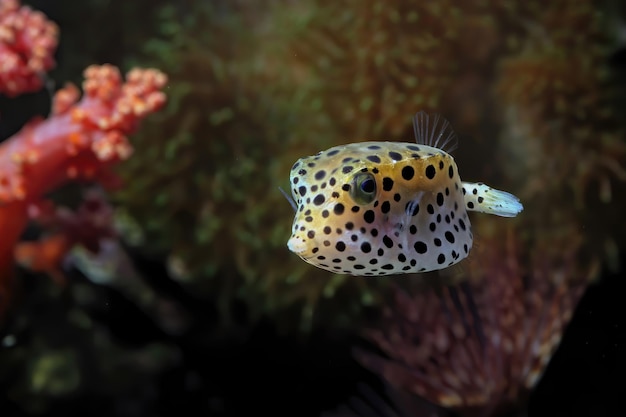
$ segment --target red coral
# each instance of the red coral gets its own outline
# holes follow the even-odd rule
[[[384,326],[368,332],[369,338],[388,355],[389,359],[367,352],[357,351],[359,361],[397,387],[422,397],[439,406],[455,409],[459,415],[493,415],[517,406],[535,385],[560,342],[561,336],[584,289],[584,280],[576,280],[582,284],[571,283],[576,273],[575,250],[565,256],[559,264],[541,254],[531,261],[530,271],[525,268],[519,243],[513,234],[484,242],[485,251],[476,250],[478,259],[471,272],[478,278],[468,284],[414,295],[397,290],[394,302],[385,311]],[[505,244],[496,244],[503,239]]]
[[[93,253],[100,252],[102,239],[115,237],[117,234],[114,226],[113,209],[102,192],[93,189],[86,192],[79,207],[74,211],[64,207],[55,207],[49,200],[37,205],[32,205],[29,209],[30,218],[46,229],[50,233],[36,241],[21,242],[16,245],[14,255],[18,264],[32,271],[45,273],[59,284],[65,284],[65,279],[60,267],[68,252],[74,245],[80,245]]]
[[[53,56],[57,46],[58,38],[58,27],[41,13],[33,10],[26,6],[20,6],[19,0],[0,0],[0,93],[12,97],[22,94],[39,90],[43,86],[42,75],[54,67],[55,63]]]
[[[36,199],[70,179],[110,180],[110,166],[129,157],[133,150],[125,136],[135,131],[139,123],[146,115],[159,109],[165,102],[165,96],[160,90],[167,82],[166,76],[160,71],[135,69],[128,73],[127,82],[123,84],[118,69],[110,65],[88,67],[85,71],[84,97],[77,103],[78,93],[76,87],[68,85],[54,96],[53,116],[44,121],[38,120],[30,123],[14,136],[0,145],[0,203]]]
[[[0,243],[0,285],[7,282],[11,263],[6,262],[11,257],[18,237],[27,221],[26,210],[29,203],[36,203],[47,193],[69,180],[84,179],[109,184],[113,177],[110,169],[112,165],[129,157],[133,150],[125,136],[134,132],[143,118],[162,107],[165,102],[165,96],[160,90],[167,83],[167,77],[156,69],[134,69],[128,73],[125,84],[118,69],[110,65],[88,67],[85,71],[84,94],[80,102],[77,88],[70,84],[55,94],[52,116],[47,119],[32,121],[19,132],[0,145],[0,225],[7,223],[11,228],[11,234],[2,229],[3,237]]]

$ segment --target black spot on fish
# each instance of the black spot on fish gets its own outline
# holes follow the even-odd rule
[[[426,253],[427,251],[427,244],[421,241],[417,241],[414,245],[414,248],[417,253],[422,254]]]
[[[409,181],[410,180],[414,177],[414,171],[413,167],[409,166],[405,166],[402,170],[402,176],[405,180]]]
[[[319,194],[314,198],[313,203],[318,206],[324,203],[325,199],[324,195],[323,194]]]
[[[336,215],[340,215],[343,214],[344,210],[344,206],[342,203],[338,203],[334,206],[334,210],[333,210]]]
[[[379,157],[375,155],[370,155],[365,158],[372,162],[376,163],[380,163],[381,161],[380,157]]]
[[[402,160],[403,159],[401,154],[400,153],[391,151],[388,154],[393,160],[398,161]]]
[[[391,178],[387,177],[386,177],[384,178],[383,179],[383,190],[386,191],[390,191],[393,187],[394,182]]]
[[[375,214],[373,210],[367,210],[364,214],[364,220],[368,223],[373,223],[375,219]]]
[[[432,165],[428,165],[425,170],[425,174],[428,179],[432,179],[435,177],[436,171],[434,166]]]

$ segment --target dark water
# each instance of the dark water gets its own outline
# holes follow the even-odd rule
[[[370,292],[352,283],[341,283],[332,296],[311,296],[333,277],[306,265],[286,250],[292,215],[276,187],[288,185],[288,171],[295,158],[369,134],[396,141],[405,132],[392,110],[424,106],[444,113],[469,134],[467,152],[454,157],[467,173],[506,185],[508,191],[523,192],[541,172],[529,161],[555,151],[553,162],[566,153],[569,138],[539,137],[544,128],[563,121],[552,113],[521,145],[505,135],[516,126],[502,109],[511,104],[494,93],[508,58],[520,59],[499,36],[501,32],[527,41],[547,27],[559,28],[537,39],[564,40],[565,67],[576,68],[579,44],[607,48],[600,65],[609,74],[608,85],[596,87],[617,114],[609,124],[563,116],[563,120],[618,136],[611,154],[624,168],[623,143],[626,53],[614,34],[599,42],[583,18],[531,7],[516,14],[497,7],[466,11],[468,19],[438,21],[435,13],[422,22],[441,43],[418,57],[437,64],[431,74],[406,57],[412,52],[406,32],[389,8],[389,19],[377,17],[388,9],[345,1],[339,9],[326,2],[270,1],[266,8],[249,2],[133,2],[89,0],[84,2],[28,1],[59,25],[61,35],[56,68],[48,74],[57,89],[67,81],[80,83],[82,70],[90,64],[110,62],[126,70],[135,65],[155,66],[170,74],[171,83],[166,92],[178,107],[143,127],[132,142],[137,153],[120,170],[125,181],[123,189],[106,194],[111,206],[128,209],[146,236],[140,244],[131,244],[127,235],[116,240],[123,255],[116,255],[117,272],[98,280],[98,268],[85,271],[74,258],[61,266],[69,285],[58,289],[47,273],[16,266],[13,301],[0,328],[0,416],[157,416],[180,415],[245,416],[257,414],[301,416],[348,415],[332,411],[361,395],[365,384],[384,398],[384,379],[361,366],[353,357],[353,348],[378,349],[362,338],[364,329],[375,327],[382,310],[394,301],[383,296],[385,284],[367,282]],[[502,412],[437,410],[443,415],[619,416],[626,372],[626,323],[623,231],[624,183],[610,176],[613,195],[609,204],[596,201],[600,182],[593,180],[583,194],[583,206],[575,206],[573,192],[550,195],[528,192],[533,197],[513,233],[531,244],[526,255],[550,238],[543,231],[574,219],[575,231],[561,241],[561,245],[583,236],[573,276],[584,270],[588,259],[601,258],[596,279],[578,304],[559,347],[530,396]],[[10,99],[0,96],[0,134],[3,140],[13,135],[32,117],[50,113],[50,92],[44,91]],[[59,204],[76,205],[86,184],[73,184],[56,191],[51,197]],[[526,89],[545,72],[521,65],[523,70],[511,82]],[[554,100],[548,93],[515,108],[528,115]],[[598,142],[581,140],[581,160],[568,161],[564,166],[582,166]],[[482,26],[482,16],[506,16],[520,26]],[[572,104],[589,92],[575,84],[561,72]],[[23,240],[36,242],[50,230],[33,223],[24,231]],[[184,278],[171,268],[171,259],[184,259],[195,272]],[[397,1],[398,16],[408,16],[416,3]],[[313,319],[304,319],[308,297],[315,298]],[[411,104],[410,97],[421,94],[439,101]],[[368,41],[386,33],[389,48]],[[368,50],[384,55],[384,65],[378,65]],[[610,16],[610,6],[592,6],[604,16]],[[611,238],[616,250],[603,252],[602,245]],[[402,77],[418,73],[417,87]],[[415,408],[405,412],[417,416],[428,407]],[[439,72],[453,74],[452,80],[433,76]],[[467,36],[446,34],[449,26]],[[422,87],[422,75],[436,87]],[[404,91],[409,98],[392,105]],[[375,302],[360,302],[373,292]],[[559,259],[559,246],[548,255]],[[546,65],[561,68],[557,58]],[[560,187],[543,180],[542,187]]]

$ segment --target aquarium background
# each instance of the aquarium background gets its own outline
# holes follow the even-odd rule
[[[0,96],[0,135],[7,144],[35,116],[52,118],[52,93],[70,82],[80,86],[89,65],[114,64],[124,73],[135,67],[156,68],[167,75],[167,105],[145,119],[128,138],[135,152],[112,168],[120,181],[67,181],[42,195],[54,208],[54,221],[44,221],[0,198],[0,320],[0,416],[114,415],[133,416],[201,415],[234,416],[261,414],[300,416],[599,416],[624,414],[626,339],[624,267],[626,192],[626,9],[618,1],[393,1],[233,0],[195,1],[23,1],[59,26],[55,62],[38,91]],[[463,180],[484,182],[518,195],[526,208],[515,220],[471,214],[476,243],[471,255],[453,274],[437,273],[373,279],[329,274],[302,261],[286,248],[294,213],[277,188],[290,189],[288,172],[295,160],[335,145],[368,140],[413,141],[411,118],[419,110],[439,113],[448,118],[461,138],[454,154]],[[75,243],[50,256],[51,237],[72,236]],[[6,230],[28,214],[28,224],[14,240]]]

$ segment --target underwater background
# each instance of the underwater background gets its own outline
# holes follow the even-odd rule
[[[617,1],[513,1],[235,0],[189,1],[53,0],[0,2],[0,416],[158,416],[179,415],[242,416],[261,414],[300,416],[601,416],[625,413],[626,323],[624,268],[626,241],[626,7]],[[289,190],[289,170],[297,159],[340,144],[369,140],[414,141],[411,118],[419,110],[438,113],[449,119],[460,138],[454,156],[464,180],[484,182],[519,196],[525,210],[513,220],[471,214],[476,246],[454,275],[434,273],[375,278],[334,275],[305,263],[287,249],[294,212],[277,187]]]

